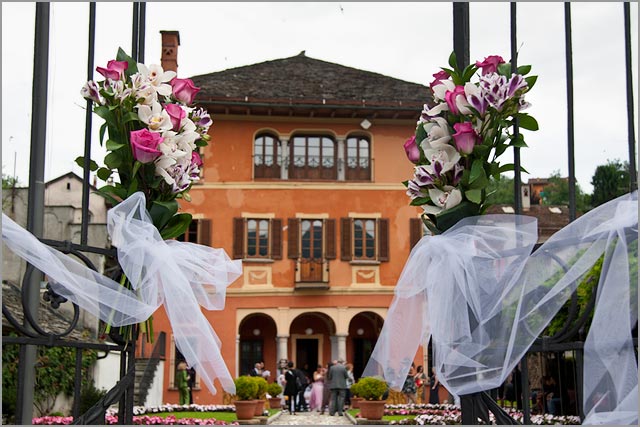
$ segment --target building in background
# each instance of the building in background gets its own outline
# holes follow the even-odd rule
[[[247,374],[257,361],[263,361],[275,381],[279,359],[289,359],[311,374],[317,366],[341,358],[353,363],[356,377],[361,374],[375,344],[393,296],[394,287],[410,251],[411,226],[421,236],[420,209],[410,206],[402,181],[410,177],[412,164],[406,158],[402,143],[413,134],[419,114],[431,95],[425,86],[308,57],[304,51],[294,56],[192,77],[196,86],[201,88],[195,102],[209,111],[215,121],[210,131],[212,139],[204,151],[203,179],[190,190],[191,203],[182,202],[182,209],[193,214],[194,221],[182,240],[223,248],[234,258],[243,260],[243,276],[228,288],[225,310],[204,312],[222,341],[222,354],[233,376]],[[165,370],[165,402],[177,402],[178,396],[174,381],[176,364],[182,358],[171,337],[168,342]],[[178,32],[163,32],[163,69],[175,69],[179,39]],[[197,382],[193,395],[195,403],[222,403],[222,393],[213,396]],[[172,333],[163,309],[154,315],[154,328]],[[417,355],[417,364],[422,364],[422,352]]]

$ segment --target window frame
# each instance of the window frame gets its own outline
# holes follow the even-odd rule
[[[243,214],[242,217],[233,218],[233,259],[241,259],[245,261],[260,262],[272,262],[276,260],[282,259],[282,220],[278,218],[274,218],[272,214],[266,215]],[[263,221],[267,221],[267,241],[266,245],[267,251],[267,255],[259,255],[259,251],[254,255],[249,255],[249,221],[256,221],[256,225]],[[258,243],[256,238],[256,248],[259,248]]]
[[[283,152],[282,141],[278,136],[271,132],[261,132],[254,137],[253,144],[253,157],[252,161],[254,174],[254,179],[281,179],[281,172],[283,160]],[[273,142],[272,148],[274,152],[269,156],[273,156],[273,163],[270,165],[266,165],[265,160],[268,155],[266,153],[267,139],[271,139]],[[258,153],[258,141],[261,141],[261,149]],[[256,162],[259,157],[262,163],[258,165]]]
[[[336,138],[330,134],[324,133],[312,134],[314,133],[298,133],[290,136],[289,143],[288,180],[295,180],[326,181],[336,181],[338,178],[338,146]],[[318,140],[318,157],[317,166],[311,165],[309,158],[314,155],[310,154],[310,144],[311,140],[317,138]],[[304,163],[299,166],[295,164],[303,156],[296,152],[298,147],[297,142],[304,142]],[[325,142],[330,142],[332,155],[325,155]],[[325,159],[331,159],[331,167],[324,166]]]
[[[355,215],[347,217],[341,219],[341,229],[340,233],[341,241],[341,260],[350,262],[352,264],[378,264],[389,261],[389,220],[386,218],[382,218],[376,215]],[[360,220],[366,221],[370,220],[375,222],[374,233],[375,231],[374,244],[375,257],[356,257],[355,250],[355,221]]]
[[[355,134],[346,136],[344,144],[344,175],[346,181],[372,181],[372,146],[371,139],[368,135]],[[356,151],[355,162],[356,166],[350,168],[350,159],[355,158],[349,155],[350,147],[349,148],[350,142],[355,140],[356,145],[355,149]],[[367,148],[366,167],[361,166],[362,160],[364,159],[361,155],[361,146],[363,141],[366,142]]]

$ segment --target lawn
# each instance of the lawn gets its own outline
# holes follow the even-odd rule
[[[189,411],[177,411],[175,412],[160,412],[146,415],[151,415],[165,418],[171,415],[178,419],[188,418],[199,419],[209,419],[213,418],[221,421],[230,422],[235,422],[237,419],[235,412],[212,411],[213,412]],[[280,411],[279,409],[268,409],[269,417]]]

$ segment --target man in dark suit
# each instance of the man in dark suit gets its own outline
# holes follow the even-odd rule
[[[309,383],[309,380],[304,370],[296,367],[295,371],[298,381],[299,388],[298,393],[296,404],[296,410],[300,412],[309,411],[309,407],[306,400],[304,395],[307,387]]]
[[[254,368],[249,372],[249,376],[262,376],[261,364],[262,363],[259,362],[255,363]]]
[[[327,376],[330,386],[331,392],[329,406],[329,413],[332,417],[337,411],[339,416],[343,416],[345,398],[346,394],[348,374],[347,370],[342,359],[338,359],[329,370]]]

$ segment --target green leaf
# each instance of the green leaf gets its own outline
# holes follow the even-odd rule
[[[512,138],[510,146],[521,148],[525,148],[529,146],[525,143],[524,138],[521,134],[516,135],[518,136]]]
[[[480,206],[467,200],[463,200],[460,204],[450,209],[444,211],[435,216],[428,216],[434,219],[438,230],[442,233],[453,226],[460,220],[470,216],[474,216],[479,214]]]
[[[101,147],[103,144],[105,135],[108,125],[106,122],[102,124],[99,131],[99,140]]]
[[[417,127],[415,134],[416,135],[415,140],[415,143],[419,145],[426,137],[427,139],[427,133],[425,130],[423,125],[422,124]]]
[[[106,142],[106,149],[109,151],[116,151],[126,146],[126,144],[122,143],[120,143],[109,138]]]
[[[112,112],[109,107],[105,106],[98,106],[94,108],[94,112],[100,117],[104,119],[107,122],[113,122],[115,118],[114,117]]]
[[[487,187],[489,182],[484,170],[483,170],[480,176],[474,182],[470,183],[469,188],[474,189],[483,189]]]
[[[495,151],[495,156],[498,157],[502,155],[506,150],[509,146],[508,144],[500,144],[496,146]]]
[[[499,171],[499,173],[503,173],[508,171],[512,171],[515,169],[515,165],[513,163],[510,163],[500,166]]]
[[[510,77],[512,73],[511,68],[511,64],[509,63],[498,64],[497,70],[498,74],[503,76]]]
[[[410,203],[411,206],[420,206],[428,203],[431,201],[430,197],[419,197],[417,198],[412,200]]]
[[[534,86],[537,80],[538,76],[528,76],[530,77],[525,77],[525,81],[527,82],[528,87],[528,91],[530,91]]]
[[[455,52],[456,51],[452,51],[449,57],[448,62],[448,63],[454,70],[457,69],[457,58]]]
[[[105,156],[104,161],[106,166],[110,169],[116,169],[121,166],[122,162],[122,159],[120,155],[116,152],[110,152]]]
[[[199,140],[195,141],[195,145],[198,147],[204,147],[208,145],[208,142],[203,139],[197,139]]]
[[[516,73],[521,75],[525,75],[529,73],[531,69],[531,65],[525,65],[517,67]]]
[[[97,163],[95,161],[91,160],[90,159],[89,167],[90,171],[94,171],[98,169],[99,167]],[[84,168],[84,157],[82,156],[80,156],[75,159],[76,165],[77,163],[80,167]]]
[[[134,164],[132,175],[135,176],[139,169],[142,165],[142,163],[141,162],[136,160]]]
[[[136,61],[127,54],[125,52],[122,48],[119,48],[116,57],[116,61],[128,61],[128,66],[124,74],[128,77],[138,72],[137,65]]]
[[[472,190],[467,190],[465,193],[466,198],[470,201],[477,204],[480,204],[482,200],[482,190],[480,189],[470,189]]]
[[[471,169],[469,180],[469,183],[472,183],[482,176],[484,176],[484,166],[483,168],[484,163],[482,159],[476,159],[473,163]]]
[[[478,68],[475,64],[470,64],[465,68],[463,72],[462,79],[465,83],[470,81],[471,78]]]
[[[162,238],[166,240],[174,238],[179,236],[185,233],[189,227],[192,220],[192,215],[188,213],[180,213],[172,217],[166,225],[161,232]]]
[[[179,206],[177,200],[167,201],[168,202],[153,201],[149,210],[149,213],[152,219],[154,224],[160,232],[173,216],[177,213]]]
[[[106,182],[111,175],[113,171],[107,168],[101,168],[97,170],[97,177]]]
[[[140,121],[138,114],[134,112],[129,112],[123,116],[123,123],[128,123],[134,121]]]
[[[514,116],[518,119],[518,123],[521,128],[526,129],[532,131],[537,131],[539,128],[538,124],[535,118],[524,113],[518,113]]]

